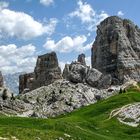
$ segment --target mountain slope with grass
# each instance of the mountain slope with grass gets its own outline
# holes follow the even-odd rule
[[[3,138],[23,140],[64,140],[119,140],[123,140],[121,139],[128,140],[139,140],[140,136],[140,124],[136,127],[132,127],[124,124],[118,121],[117,116],[113,117],[109,119],[110,114],[112,110],[123,107],[124,106],[128,104],[131,104],[140,102],[140,93],[139,89],[134,88],[130,88],[126,93],[119,94],[109,98],[106,100],[100,101],[92,105],[87,106],[77,110],[67,115],[60,116],[56,118],[50,119],[23,118],[13,117],[9,117],[1,116],[0,119],[0,137]]]

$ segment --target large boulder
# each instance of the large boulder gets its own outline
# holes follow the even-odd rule
[[[76,62],[74,62],[70,64],[69,68],[69,72],[68,77],[69,81],[73,82],[74,83],[81,83],[85,82],[85,78],[88,70],[88,67],[81,64],[82,63]]]
[[[89,69],[86,77],[86,81],[90,86],[95,87],[101,89],[103,88],[106,89],[110,87],[112,82],[112,78],[111,75],[105,75],[103,74],[99,71],[96,69],[92,68],[90,69]]]
[[[1,71],[0,72],[0,87],[3,87],[3,77]]]
[[[97,70],[93,68],[92,68],[90,69],[89,69],[87,74],[86,77],[86,82],[90,85],[94,87],[97,87],[98,86],[98,82],[100,79],[102,75],[102,73]]]
[[[114,16],[113,16],[106,19],[98,26],[97,35],[94,43],[92,49],[92,67],[97,69],[103,73],[106,74],[111,74],[111,75],[113,79],[113,83],[124,83],[126,80],[133,79],[137,81],[140,81],[140,29],[129,20],[124,19],[124,20],[118,17]]]

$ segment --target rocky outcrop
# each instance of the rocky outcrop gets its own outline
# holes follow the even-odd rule
[[[118,17],[114,16],[113,16],[106,19],[98,26],[97,35],[94,43],[92,49],[92,67],[97,69],[101,72],[105,74],[111,74],[114,84],[119,84],[123,83],[127,80],[129,79],[133,79],[137,81],[140,81],[140,29],[130,21],[125,19],[124,20]]]
[[[69,75],[68,77],[69,73],[69,70],[70,64],[65,64],[65,66],[63,72],[62,77],[67,80],[69,79]]]
[[[29,90],[33,90],[33,84],[35,76],[34,73],[27,73],[29,74],[24,74],[19,76],[19,93],[25,93],[31,91]]]
[[[25,74],[20,76],[19,79],[19,93],[24,93],[40,87],[42,86],[46,86],[50,84],[59,79],[63,79],[62,78],[61,70],[58,64],[58,60],[55,52],[52,52],[47,54],[39,56],[38,57],[35,69],[33,73]]]
[[[26,102],[27,103],[31,104],[33,106],[32,113],[33,113],[31,116],[31,114],[28,116],[41,117],[53,117],[57,116],[61,114],[65,114],[83,106],[85,106],[96,102],[100,99],[105,99],[117,93],[119,89],[115,89],[111,92],[107,92],[109,91],[107,89],[101,90],[96,89],[86,84],[79,83],[75,84],[65,80],[58,80],[54,82],[54,83],[47,86],[44,86],[32,91],[25,94],[20,95],[19,99]]]
[[[14,98],[10,98],[4,99],[0,96],[0,114],[9,115],[14,115],[26,117],[39,117],[43,118],[54,117],[63,114],[65,114],[83,106],[88,106],[86,105],[92,104],[98,101],[98,100],[105,99],[115,94],[119,91],[119,87],[115,89],[111,92],[106,89],[100,90],[94,88],[86,84],[80,83],[75,84],[65,80],[61,79],[62,80],[58,80],[47,86],[43,86],[39,88],[24,94],[20,94],[18,97]]]
[[[83,53],[79,55],[77,60],[80,64],[85,65],[86,65],[85,57],[85,53],[84,55]]]
[[[88,70],[88,67],[81,64],[82,63],[77,62],[73,62],[69,65],[69,69],[68,78],[66,79],[70,79],[68,80],[74,83],[84,83],[85,82],[85,78]]]
[[[116,116],[118,120],[122,123],[126,125],[128,125],[132,127],[136,127],[140,125],[140,102],[137,102],[132,104],[128,104],[124,106],[123,106],[120,108],[114,109],[116,110],[111,111],[109,119],[111,119],[111,118]]]
[[[1,71],[0,72],[0,87],[3,87],[3,77]]]
[[[13,100],[9,98],[6,100],[2,100],[4,99],[0,98],[0,114],[2,114],[8,116],[14,116],[12,115],[17,116],[21,116],[26,117],[30,116],[33,112],[32,113],[33,106],[31,104],[27,103],[24,102],[24,101],[17,99]]]
[[[0,87],[0,98],[2,98],[4,100],[10,99],[14,97],[12,92],[8,89],[4,87]]]
[[[105,75],[103,74],[99,71],[97,69],[91,68],[90,67],[85,65],[86,64],[81,64],[81,62],[75,61],[70,64],[66,64],[64,69],[63,72],[63,78],[71,82],[76,83],[86,83],[91,86],[94,87],[99,88],[101,89],[110,87],[111,83],[112,83],[112,79],[110,75]]]
[[[35,81],[33,87],[34,89],[42,86],[46,86],[50,84],[59,79],[62,79],[61,70],[58,64],[58,61],[57,56],[55,52],[53,52],[43,55],[39,56],[37,60],[36,66],[34,71],[35,75]]]

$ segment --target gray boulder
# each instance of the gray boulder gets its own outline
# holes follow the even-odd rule
[[[86,82],[93,87],[97,87],[98,86],[98,82],[100,79],[102,75],[103,74],[96,69],[92,68],[90,69],[89,69],[87,74],[86,77]]]
[[[85,78],[88,70],[88,67],[81,64],[77,62],[72,62],[74,63],[70,64],[69,69],[69,74],[68,75],[69,79],[68,77],[69,81],[70,81],[74,83],[81,83],[85,82]]]
[[[97,88],[100,89],[105,89],[109,88],[112,84],[112,77],[109,73],[108,75],[102,75],[98,82]]]
[[[110,87],[112,83],[112,79],[111,75],[105,75],[103,74],[99,71],[96,69],[93,68],[89,69],[86,77],[86,81],[90,86],[95,87],[99,89],[104,89],[102,88],[106,89]]]

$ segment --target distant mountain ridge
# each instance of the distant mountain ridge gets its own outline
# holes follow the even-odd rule
[[[3,75],[4,81],[4,85],[11,90],[14,94],[18,94],[19,92],[19,75],[26,73],[24,72],[18,72],[20,73],[9,74],[5,74]]]

